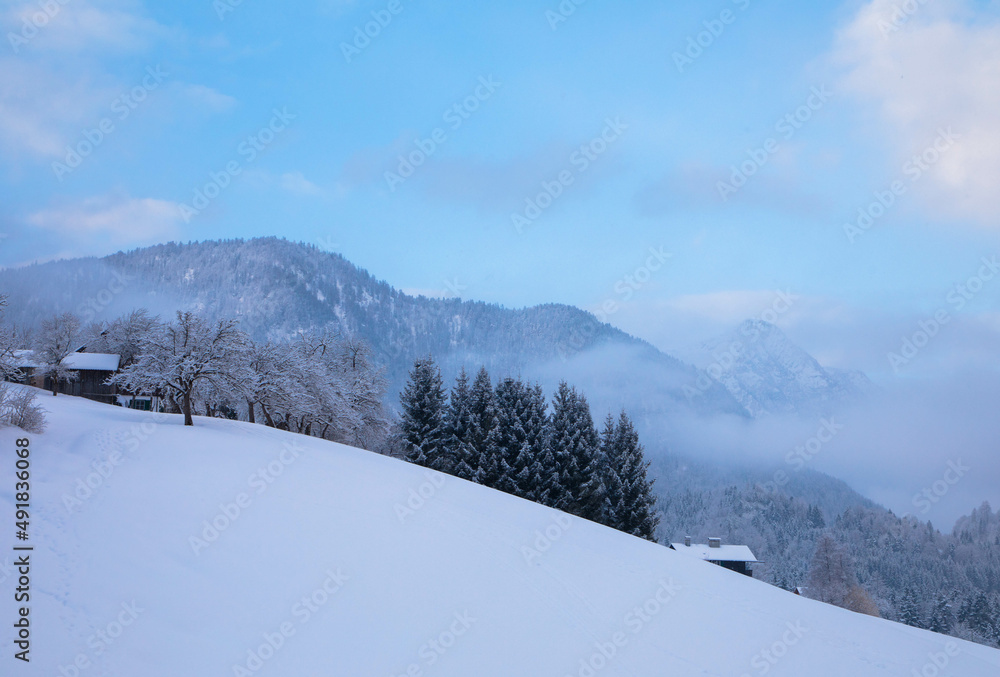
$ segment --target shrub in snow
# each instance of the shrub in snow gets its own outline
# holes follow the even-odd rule
[[[5,383],[0,382],[0,427],[14,426],[30,433],[40,433],[44,431],[45,425],[44,410],[36,403],[36,394],[31,390],[20,388],[14,388]]]

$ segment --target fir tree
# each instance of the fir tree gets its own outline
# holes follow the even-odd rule
[[[407,461],[444,472],[452,472],[455,463],[445,444],[445,397],[441,375],[432,358],[429,356],[415,361],[408,383],[401,397],[403,411],[401,426],[407,450]]]
[[[659,524],[659,516],[656,511],[656,501],[653,491],[653,481],[648,478],[649,463],[645,460],[642,446],[639,442],[638,434],[624,410],[620,415],[615,434],[615,461],[622,487],[622,498],[616,512],[618,528],[626,533],[656,542],[656,530]]]
[[[929,620],[927,629],[942,634],[949,634],[954,625],[954,615],[948,597],[943,594],[938,594],[934,603]]]
[[[552,497],[552,506],[578,516],[581,512],[580,495],[585,479],[584,473],[589,462],[589,452],[586,448],[587,443],[579,426],[579,396],[575,389],[569,387],[566,382],[561,382],[553,399],[553,408],[549,441],[558,471],[560,495]],[[586,459],[584,465],[579,464],[582,456]]]
[[[473,481],[475,477],[475,469],[477,465],[476,452],[472,444],[473,417],[471,395],[467,375],[463,367],[451,392],[446,418],[446,440],[445,445],[454,461],[453,474],[462,479]]]
[[[561,494],[558,470],[547,436],[549,420],[545,398],[541,386],[537,385],[526,391],[526,405],[523,410],[521,425],[525,433],[525,443],[522,449],[528,463],[526,477],[522,484],[525,498],[546,505],[551,505],[551,497]]]
[[[899,618],[900,622],[913,627],[924,628],[925,624],[921,610],[921,605],[916,590],[912,588],[907,588],[904,593],[899,608]]]
[[[473,480],[485,486],[494,487],[500,478],[500,464],[498,444],[498,426],[496,400],[490,377],[484,366],[478,372],[470,392],[471,419],[470,442],[474,451],[475,464]]]
[[[807,512],[807,518],[811,527],[820,529],[825,528],[826,524],[821,511],[818,506],[810,506]]]
[[[497,419],[497,431],[494,439],[499,468],[499,472],[494,487],[512,495],[523,496],[521,482],[527,482],[527,473],[530,467],[526,446],[527,437],[521,423],[526,403],[526,396],[523,384],[512,378],[505,378],[498,383],[495,395]]]

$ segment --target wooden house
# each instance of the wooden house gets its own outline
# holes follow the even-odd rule
[[[683,543],[671,543],[670,548],[676,551],[711,563],[741,574],[753,577],[752,565],[759,563],[749,547],[744,545],[723,545],[720,538],[710,538],[708,544],[692,544],[689,536]]]

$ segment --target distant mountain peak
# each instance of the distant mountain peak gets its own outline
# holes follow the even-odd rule
[[[699,363],[755,417],[771,414],[788,414],[811,415],[827,412],[861,398],[872,386],[863,372],[824,367],[811,355],[795,343],[776,325],[759,319],[751,319],[743,322],[734,330],[703,344]]]

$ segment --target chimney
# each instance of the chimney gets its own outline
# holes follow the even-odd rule
[[[685,536],[684,541],[684,545],[688,547],[692,546],[691,545],[691,537],[689,536]]]
[[[710,548],[721,548],[721,538],[708,538]]]

